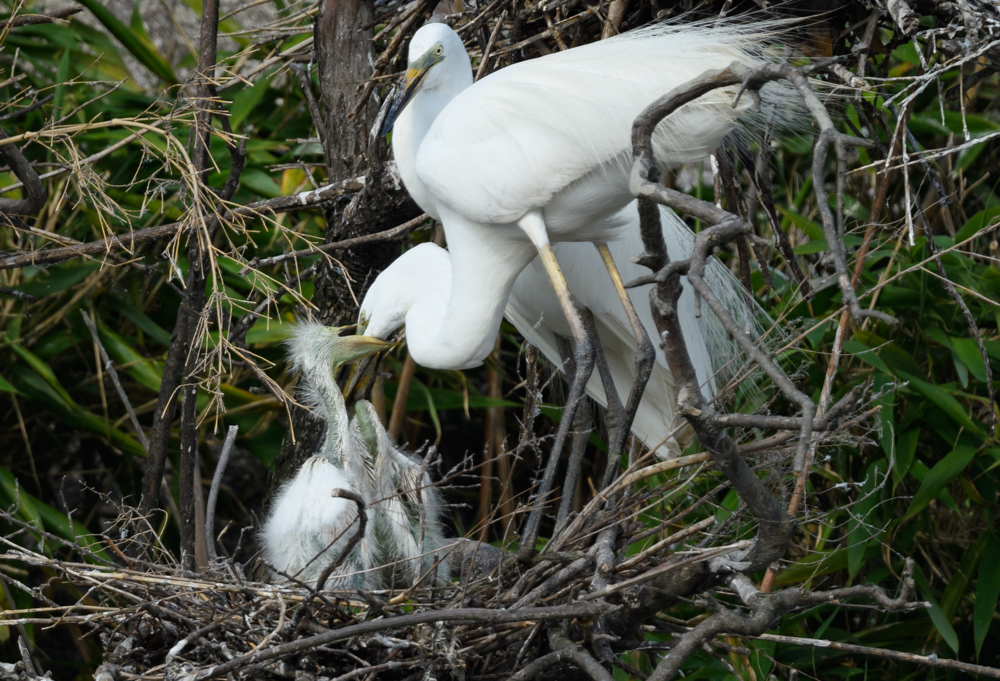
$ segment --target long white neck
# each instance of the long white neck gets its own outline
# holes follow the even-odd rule
[[[392,141],[393,150],[400,176],[407,190],[416,203],[433,218],[441,221],[436,203],[417,175],[416,158],[421,143],[440,112],[459,94],[472,84],[471,64],[463,48],[460,54],[453,54],[432,69],[427,82],[413,97],[397,118],[393,128]]]
[[[514,281],[535,254],[534,246],[530,242],[499,238],[492,232],[447,215],[450,252],[431,244],[422,244],[406,252],[379,275],[362,304],[362,316],[369,320],[366,334],[386,339],[398,328],[405,323],[407,344],[412,357],[421,366],[438,369],[462,369],[478,366],[493,349],[496,332]]]
[[[318,453],[338,466],[343,466],[347,446],[348,418],[343,397],[334,377],[335,367],[333,363],[335,350],[334,331],[318,323],[313,322],[300,325],[289,340],[290,358],[305,380],[302,390],[307,403],[317,408],[317,416],[327,423],[323,446]]]
[[[480,365],[493,349],[497,330],[514,282],[519,274],[535,255],[535,248],[530,242],[499,238],[491,230],[464,224],[460,217],[445,216],[449,226],[448,232],[450,271],[447,296],[425,295],[416,300],[406,315],[406,333],[409,350],[415,361],[426,368],[463,369]]]

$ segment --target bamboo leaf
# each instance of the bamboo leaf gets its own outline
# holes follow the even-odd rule
[[[966,410],[953,396],[938,386],[918,378],[901,369],[895,372],[910,384],[910,386],[929,400],[942,410],[958,424],[975,433],[982,433],[982,426],[971,419]]]
[[[915,571],[914,577],[921,591],[923,598],[931,604],[928,613],[931,620],[941,637],[956,655],[959,653],[959,641],[957,633],[941,609],[930,588],[918,567]]]
[[[982,559],[979,567],[973,618],[974,628],[974,640],[977,660],[984,642],[991,626],[1000,596],[1000,543],[995,535],[991,534],[987,540]]]
[[[162,56],[151,42],[132,31],[129,27],[119,20],[102,4],[101,0],[78,0],[80,4],[87,8],[102,25],[145,67],[169,86],[175,85],[179,82],[170,65]]]
[[[972,374],[979,380],[985,382],[987,379],[986,367],[979,349],[979,346],[973,338],[961,337],[951,337],[950,339],[957,355]]]
[[[913,499],[904,517],[904,521],[912,517],[924,509],[932,499],[936,498],[946,485],[964,471],[976,453],[976,448],[963,445],[959,445],[929,470]]]

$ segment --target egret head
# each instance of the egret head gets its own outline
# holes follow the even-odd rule
[[[311,366],[324,367],[331,375],[341,365],[353,362],[389,348],[395,344],[373,337],[350,334],[352,327],[329,327],[316,322],[309,322],[296,325],[288,342],[290,357],[298,370],[307,371]]]
[[[408,59],[408,68],[403,81],[386,117],[382,132],[383,136],[390,131],[395,121],[408,103],[419,90],[436,89],[442,86],[453,88],[459,84],[463,90],[471,81],[471,63],[460,37],[447,25],[439,23],[431,23],[420,28],[414,35],[409,46]]]
[[[424,243],[407,250],[379,275],[367,292],[360,306],[358,333],[373,337],[386,339],[406,323],[409,312],[425,298],[442,297],[446,300],[450,292],[449,285],[451,270],[451,264],[448,252],[432,243]]]

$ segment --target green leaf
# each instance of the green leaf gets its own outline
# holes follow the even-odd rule
[[[885,362],[880,358],[875,350],[855,339],[852,339],[844,342],[844,351],[887,374],[893,373]]]
[[[43,526],[40,514],[33,501],[33,497],[23,490],[11,472],[4,468],[0,467],[0,489],[6,497],[5,507],[18,503],[15,511],[23,520],[39,528]]]
[[[69,49],[64,49],[60,58],[57,70],[57,85],[55,89],[52,107],[52,112],[54,119],[62,112],[66,89],[66,83],[69,78],[69,72],[71,52]]]
[[[808,154],[812,149],[815,138],[811,135],[801,135],[781,138],[780,142],[785,149],[790,153],[796,155],[803,155]]]
[[[771,641],[762,641],[758,640],[751,643],[751,651],[750,662],[757,679],[768,679],[775,662],[775,651],[778,643]]]
[[[912,466],[920,434],[919,429],[912,429],[904,433],[896,439],[895,448],[894,486],[899,484],[904,478]]]
[[[86,527],[77,521],[71,519],[64,513],[26,492],[10,471],[0,468],[0,488],[8,498],[10,504],[18,502],[18,513],[24,520],[65,540],[85,547],[110,563],[110,559]]]
[[[261,102],[269,87],[274,74],[270,73],[265,77],[258,78],[251,87],[242,90],[233,97],[233,101],[230,107],[230,123],[233,130],[237,131],[246,118]]]
[[[116,18],[103,4],[101,0],[78,0],[80,4],[87,8],[102,25],[143,65],[168,85],[176,85],[178,80],[170,65],[157,50],[151,41],[138,35],[127,26]]]
[[[885,473],[887,466],[885,460],[871,463],[867,469],[865,479],[858,491],[858,499],[852,509],[848,525],[849,529],[848,552],[848,571],[852,580],[863,564],[868,544],[878,544],[881,531],[877,529],[879,523],[870,519],[879,497],[875,490],[881,476]]]
[[[954,350],[963,363],[978,380],[985,382],[987,379],[986,367],[977,342],[973,338],[959,337],[950,337]]]
[[[146,456],[145,449],[133,438],[73,401],[58,382],[53,386],[41,375],[25,366],[15,365],[11,367],[18,388],[27,398],[37,401],[57,414],[67,425],[89,431],[109,440],[123,451],[140,456]]]
[[[822,226],[817,223],[806,218],[793,210],[779,206],[779,211],[814,242],[823,241],[825,245],[825,236]]]
[[[5,392],[17,394],[20,394],[18,390],[10,383],[4,378],[0,375],[0,392]]]
[[[793,585],[807,584],[812,580],[847,568],[848,559],[847,550],[842,548],[834,551],[813,553],[798,561],[793,565],[779,573],[775,581],[775,585],[781,588]],[[867,561],[878,556],[882,547],[876,543],[866,543],[863,560]]]
[[[969,586],[975,570],[978,565],[983,553],[988,536],[985,532],[968,547],[963,551],[959,569],[953,572],[940,601],[942,612],[950,619],[955,616],[959,606],[969,593]]]
[[[953,396],[940,387],[922,380],[903,370],[896,370],[897,375],[908,382],[911,387],[933,403],[950,417],[953,421],[974,433],[982,433],[982,426],[971,419],[966,410]]]
[[[421,383],[417,383],[416,384],[424,394],[427,401],[429,415],[434,426],[435,430],[436,441],[439,441],[442,435],[442,427],[435,407],[433,398],[427,386]]]
[[[958,637],[948,618],[944,614],[933,595],[931,590],[918,567],[914,574],[915,580],[919,586],[924,599],[930,603],[930,607],[928,613],[933,624],[943,639],[956,655],[959,653],[959,642]]]
[[[826,240],[815,240],[800,245],[793,248],[793,253],[797,255],[806,255],[824,252],[828,250],[828,246]]]
[[[973,619],[974,625],[974,640],[977,660],[994,617],[1000,592],[1000,546],[1000,542],[992,533],[987,540],[982,559],[979,566]]]
[[[959,243],[971,237],[985,227],[995,222],[1000,215],[1000,207],[992,207],[979,212],[972,216],[955,235],[955,243]]]
[[[116,334],[98,320],[98,331],[101,341],[109,355],[116,363],[122,365],[130,376],[147,388],[155,392],[159,392],[162,379],[162,364],[146,358],[139,353],[124,339]]]
[[[735,490],[730,490],[725,497],[716,512],[716,525],[721,524],[733,514],[737,508],[740,500],[738,495]]]
[[[135,308],[130,304],[120,299],[113,299],[114,309],[153,339],[164,346],[169,346],[171,334],[153,320],[143,312]]]
[[[905,42],[893,51],[892,56],[896,59],[915,66],[920,66],[920,59],[912,42]]]
[[[96,261],[83,261],[59,265],[30,273],[27,269],[26,274],[32,274],[29,280],[17,288],[21,291],[37,297],[45,297],[62,291],[82,281],[90,274],[100,268],[101,263]]]
[[[32,370],[42,378],[61,399],[68,403],[73,401],[68,392],[63,388],[55,374],[49,365],[18,343],[11,345],[11,348]]]
[[[240,181],[243,186],[263,196],[271,198],[276,197],[281,195],[281,190],[279,186],[269,174],[257,168],[249,168],[244,170],[240,177]]]
[[[912,517],[924,509],[932,499],[936,498],[947,484],[963,472],[972,460],[976,453],[976,449],[965,445],[959,445],[940,461],[934,465],[924,478],[904,517],[904,521]]]
[[[878,373],[873,377],[872,393],[878,396],[875,403],[879,406],[880,443],[887,456],[895,456],[895,432],[894,409],[896,392],[894,379],[884,373]]]

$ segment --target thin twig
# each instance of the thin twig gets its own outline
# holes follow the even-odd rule
[[[208,555],[208,560],[210,565],[216,561],[217,557],[215,546],[216,539],[214,525],[219,492],[223,476],[239,430],[238,426],[233,425],[228,428],[226,437],[214,472],[207,504],[205,524]]]
[[[88,329],[104,363],[104,370],[109,374],[117,392],[126,409],[134,430],[147,454],[149,450],[149,442],[128,397],[120,381],[116,370],[100,338],[95,324],[86,310],[81,310],[81,315]]]

